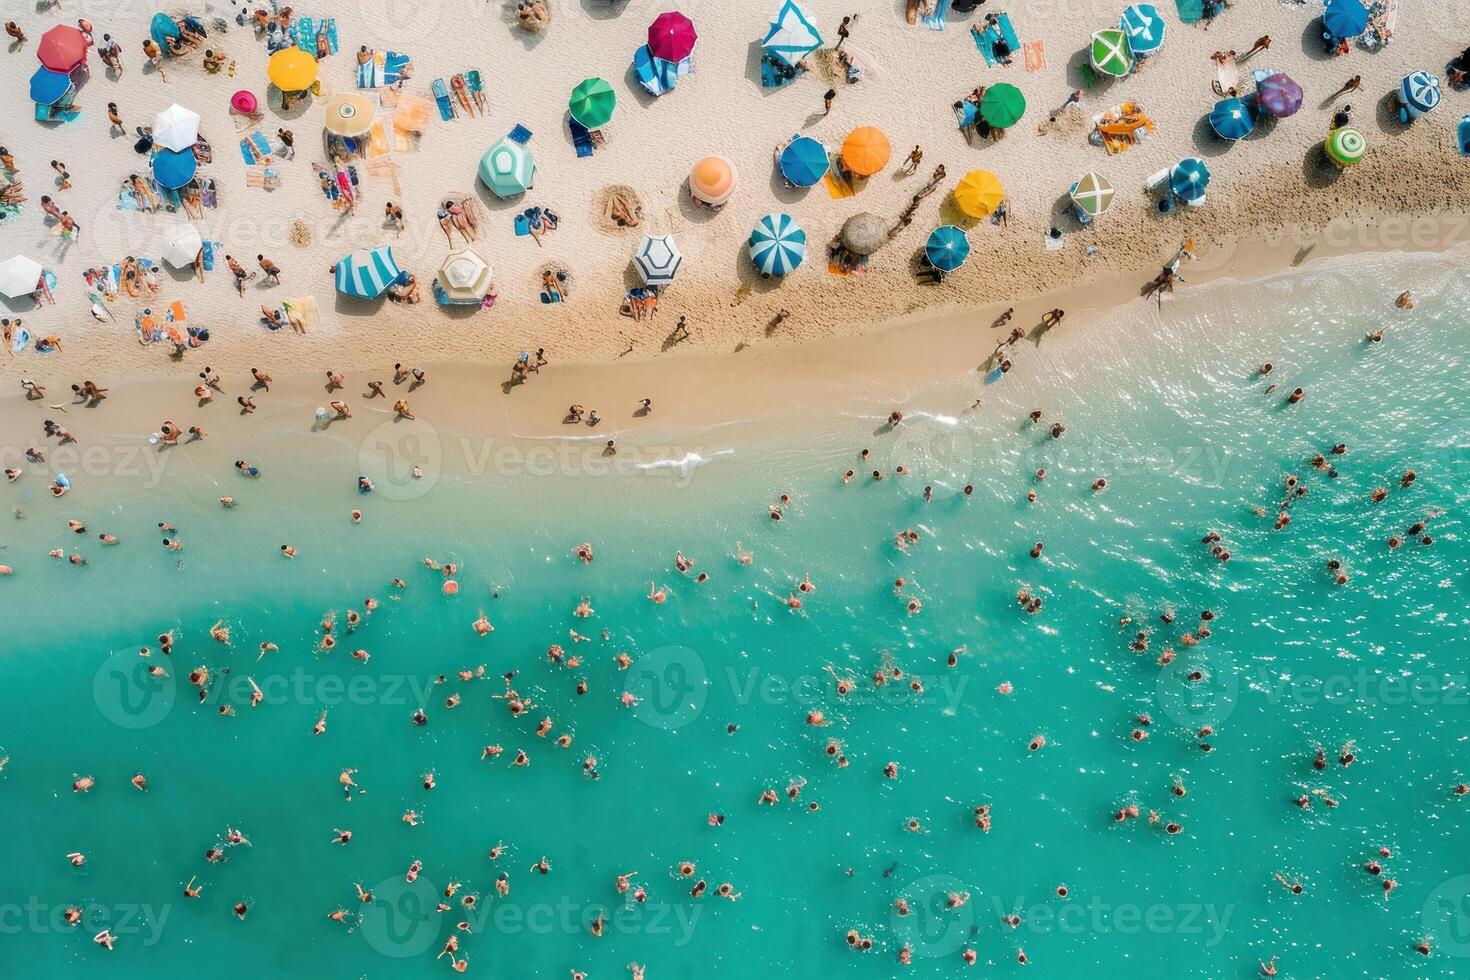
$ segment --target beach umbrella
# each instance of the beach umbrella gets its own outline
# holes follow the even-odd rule
[[[270,82],[283,92],[295,92],[307,90],[316,82],[318,68],[316,58],[294,45],[276,52],[270,56],[267,67],[267,75]]]
[[[1441,102],[1441,90],[1438,78],[1424,70],[1417,70],[1405,76],[1401,81],[1399,92],[1400,101],[1409,112],[1411,118],[1429,112]]]
[[[597,129],[607,124],[611,117],[616,103],[616,96],[611,84],[600,78],[588,78],[577,85],[572,92],[569,102],[569,109],[571,117],[582,126],[590,130]]]
[[[192,150],[172,150],[164,149],[154,152],[151,162],[154,180],[163,188],[172,190],[182,187],[194,178],[197,168],[197,159]]]
[[[943,272],[952,272],[961,267],[967,259],[970,252],[970,244],[964,231],[953,225],[943,225],[933,231],[925,243],[925,255],[930,265]]]
[[[1093,172],[1088,172],[1080,177],[1070,190],[1070,197],[1074,205],[1083,212],[1092,217],[1100,216],[1110,208],[1115,192],[1113,186],[1107,179]]]
[[[859,255],[869,255],[878,250],[888,239],[888,225],[882,218],[870,212],[863,212],[848,218],[842,229],[842,241],[848,250]]]
[[[1120,27],[1127,35],[1130,49],[1134,55],[1142,57],[1156,52],[1163,46],[1166,30],[1165,22],[1154,4],[1142,3],[1129,6],[1124,10],[1120,20]]]
[[[698,36],[693,24],[685,15],[676,11],[669,11],[660,14],[648,28],[648,47],[652,56],[665,61],[677,63],[690,56],[695,46]]]
[[[1323,18],[1325,32],[1333,39],[1350,39],[1361,35],[1367,27],[1369,20],[1369,12],[1358,0],[1326,0]]]
[[[498,197],[505,198],[520,194],[530,187],[535,175],[535,161],[531,152],[525,145],[503,137],[488,149],[481,159],[479,166],[479,177]]]
[[[1134,67],[1134,58],[1127,35],[1120,29],[1103,29],[1092,34],[1090,50],[1090,60],[1093,67],[1104,74],[1116,77],[1126,76]]]
[[[821,47],[822,41],[811,13],[794,0],[783,0],[762,42],[762,49],[765,54],[794,67],[806,56]]]
[[[1333,162],[1342,167],[1346,167],[1361,161],[1366,151],[1366,141],[1358,130],[1346,127],[1332,130],[1323,146],[1327,155]]]
[[[1211,175],[1203,160],[1196,157],[1191,157],[1180,161],[1171,169],[1169,182],[1172,192],[1187,201],[1197,200],[1203,197]]]
[[[1248,135],[1255,128],[1255,117],[1249,106],[1241,98],[1228,98],[1218,102],[1209,114],[1209,123],[1219,137],[1229,141],[1236,141]]]
[[[367,299],[377,298],[403,274],[395,260],[391,246],[383,246],[373,249],[353,252],[341,259],[335,266],[335,285],[338,292],[346,296]]]
[[[332,96],[326,103],[324,117],[324,128],[332,135],[349,138],[361,136],[369,132],[375,116],[375,105],[368,97],[354,93],[344,93]]]
[[[764,216],[757,223],[748,241],[749,254],[756,268],[765,276],[783,276],[797,268],[806,256],[806,232],[786,213],[772,213]]]
[[[197,140],[200,121],[199,115],[175,103],[156,115],[152,126],[152,139],[155,146],[165,149],[179,151],[191,149]]]
[[[31,100],[40,105],[53,105],[63,99],[72,86],[72,82],[68,74],[52,71],[41,65],[30,78],[29,91]]]
[[[781,152],[778,159],[779,169],[786,180],[799,187],[810,187],[818,183],[829,169],[829,158],[825,146],[815,139],[807,136],[796,136]]]
[[[84,35],[78,28],[67,25],[58,25],[49,29],[42,35],[37,48],[37,56],[42,65],[53,71],[68,73],[85,64],[88,44]]]
[[[166,14],[161,12],[154,15],[150,23],[150,35],[153,41],[166,51],[168,50],[168,40],[172,38],[180,38],[182,33],[178,25],[173,18]]]
[[[0,294],[10,298],[22,298],[35,292],[45,270],[39,263],[25,256],[17,255],[0,263]]]
[[[1003,82],[990,85],[985,88],[980,105],[980,115],[991,127],[1003,129],[1015,124],[1023,115],[1026,104],[1024,96],[1016,86]]]
[[[682,256],[671,235],[645,235],[634,257],[635,264],[644,283],[651,286],[662,286],[672,283],[682,260]]]
[[[1277,72],[1266,77],[1256,87],[1256,99],[1258,106],[1274,117],[1283,118],[1291,115],[1300,109],[1303,101],[1303,93],[1301,87],[1285,73]]]
[[[992,213],[1005,199],[1005,193],[999,178],[991,172],[977,169],[969,172],[961,180],[954,190],[955,202],[963,213],[973,218],[983,218]]]
[[[726,202],[733,192],[736,180],[735,169],[729,160],[720,156],[708,156],[697,161],[691,169],[688,180],[691,193],[695,199],[704,203],[717,206]]]
[[[170,226],[162,235],[160,248],[162,261],[176,268],[188,268],[192,266],[202,246],[202,239],[197,229],[192,224],[182,223]]]
[[[889,160],[891,149],[888,139],[882,131],[872,126],[863,126],[852,131],[844,142],[840,152],[843,165],[851,172],[859,176],[870,176],[879,172]]]
[[[491,284],[493,270],[489,263],[473,250],[466,248],[448,254],[440,267],[436,278],[447,299],[457,302],[472,302],[482,300]]]

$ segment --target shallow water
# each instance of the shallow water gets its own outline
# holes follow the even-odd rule
[[[651,425],[612,462],[586,447],[488,446],[427,427],[308,436],[283,419],[254,456],[266,476],[247,484],[209,450],[130,480],[109,500],[83,486],[59,506],[29,477],[4,492],[29,515],[6,529],[8,640],[3,647],[1,791],[10,805],[0,917],[7,974],[51,977],[104,966],[114,975],[425,975],[458,920],[473,973],[518,977],[625,976],[629,960],[649,965],[648,977],[889,976],[906,942],[922,975],[954,975],[963,946],[1005,972],[1024,948],[1033,976],[1249,976],[1275,954],[1284,976],[1453,976],[1470,956],[1466,806],[1450,792],[1466,775],[1467,393],[1466,287],[1452,257],[1358,258],[1263,284],[1203,286],[1029,348],[972,413],[973,379],[914,393],[897,433],[879,432],[889,405],[817,419],[799,435],[732,425],[698,433]],[[38,563],[73,515],[125,539],[115,550],[83,542],[88,568]],[[179,636],[163,683],[142,675],[136,650],[169,628]],[[694,899],[672,870],[684,858],[743,897]],[[1286,530],[1270,530],[1287,473],[1309,486]],[[479,909],[435,913],[436,893],[452,880],[480,896]],[[1284,389],[1303,384],[1308,398],[1292,408],[1252,375],[1269,358]],[[1178,835],[1111,815],[1129,802],[1183,825]],[[1387,549],[1386,538],[1429,515],[1434,544]],[[885,659],[923,681],[923,693],[868,680]],[[461,563],[459,595],[446,597],[423,555]],[[230,825],[252,838],[214,866],[201,856]],[[1383,845],[1396,890],[1388,900],[1361,865]],[[612,879],[636,870],[649,902],[625,910]],[[535,708],[512,720],[498,675],[508,670]],[[1305,461],[1339,441],[1351,447],[1331,480]],[[755,805],[759,791],[806,780],[799,804]],[[219,678],[200,705],[183,675],[204,664]],[[1070,426],[1060,441],[1024,421],[1035,406]],[[797,614],[781,602],[807,571],[819,587]],[[567,751],[533,735],[544,716],[576,740]],[[712,576],[703,586],[671,569],[678,548]],[[342,618],[370,595],[382,605],[351,635]],[[1421,309],[1398,315],[1387,300],[1412,280]],[[156,547],[158,520],[179,525],[184,552]],[[1180,644],[1206,608],[1218,617],[1200,646]],[[488,679],[434,686],[435,676],[480,665]],[[367,792],[346,803],[334,777],[348,766]],[[338,649],[316,650],[326,613],[337,614]],[[1232,551],[1224,565],[1199,540],[1213,528]],[[1034,617],[1013,601],[1022,585],[1046,599]],[[547,662],[552,643],[585,661],[575,670]],[[106,924],[120,940],[110,955],[87,940]],[[845,468],[887,470],[888,480],[838,480]],[[849,927],[875,939],[867,955],[845,948]],[[796,497],[779,523],[765,513],[781,491]],[[99,778],[89,796],[69,792],[72,772]],[[234,628],[229,649],[208,639],[216,618]],[[60,924],[69,904],[87,909],[86,929]],[[351,493],[359,470],[378,480],[372,497]],[[1335,556],[1352,574],[1335,588],[1324,567]],[[482,639],[469,626],[482,609],[497,629]],[[979,803],[994,809],[988,835],[972,824]],[[851,763],[840,769],[823,751],[834,737]],[[828,666],[858,682],[840,699]],[[597,548],[591,567],[570,555],[582,540]],[[646,599],[651,578],[671,593],[662,607]],[[1360,344],[1366,329],[1387,323],[1383,345]],[[904,527],[922,535],[906,552],[891,540]],[[738,540],[755,553],[749,568],[729,557]],[[1135,629],[1151,632],[1146,654],[1128,649]],[[949,891],[973,894],[960,910],[943,909]],[[510,898],[493,898],[499,871],[511,878]],[[179,897],[196,874],[204,897]],[[1128,736],[1145,712],[1149,739]],[[246,675],[266,696],[252,709]],[[1350,739],[1358,762],[1335,762]],[[586,595],[594,617],[570,615]],[[1272,874],[1304,884],[1295,897]],[[264,638],[281,649],[256,662]]]

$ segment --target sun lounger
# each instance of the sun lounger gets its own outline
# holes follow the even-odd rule
[[[932,13],[922,18],[923,24],[931,30],[944,31],[947,26],[947,17],[952,0],[938,0]]]
[[[449,95],[447,86],[443,78],[436,78],[431,84],[431,90],[437,104],[442,121],[452,121],[456,116],[456,111]]]
[[[482,114],[486,111],[487,105],[481,73],[478,69],[469,69],[464,72],[464,79],[474,101]]]
[[[575,120],[569,117],[568,122],[576,152],[577,158],[589,157],[594,154],[595,148],[589,131]]]
[[[507,138],[516,143],[523,145],[527,144],[532,137],[533,133],[523,125],[518,124],[508,133]]]
[[[1221,60],[1217,61],[1217,74],[1213,86],[1215,93],[1222,97],[1231,97],[1239,93],[1240,83],[1240,74],[1234,53],[1226,53]]]

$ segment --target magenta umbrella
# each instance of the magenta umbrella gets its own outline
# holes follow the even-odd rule
[[[676,63],[690,56],[697,40],[697,33],[692,22],[680,12],[670,11],[659,15],[648,29],[648,45],[651,56],[662,60]]]
[[[1273,116],[1279,118],[1290,116],[1300,109],[1303,101],[1303,93],[1301,87],[1285,73],[1277,72],[1262,80],[1257,86],[1256,95],[1258,106]]]

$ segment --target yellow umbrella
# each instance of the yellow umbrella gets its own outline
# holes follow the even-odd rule
[[[267,75],[271,83],[284,92],[297,92],[306,90],[314,84],[317,78],[317,60],[311,55],[294,46],[277,52],[270,57],[267,68]]]
[[[863,126],[852,131],[843,144],[840,154],[842,162],[846,169],[859,176],[870,176],[882,170],[889,160],[891,150],[889,141],[882,131],[873,126]]]
[[[1000,180],[991,172],[977,169],[966,174],[954,191],[955,202],[965,214],[971,217],[982,218],[992,213],[1005,200],[1005,193]]]
[[[343,93],[332,97],[326,102],[324,128],[331,134],[343,137],[356,137],[366,134],[372,126],[375,110],[374,104],[365,96],[352,93]]]

